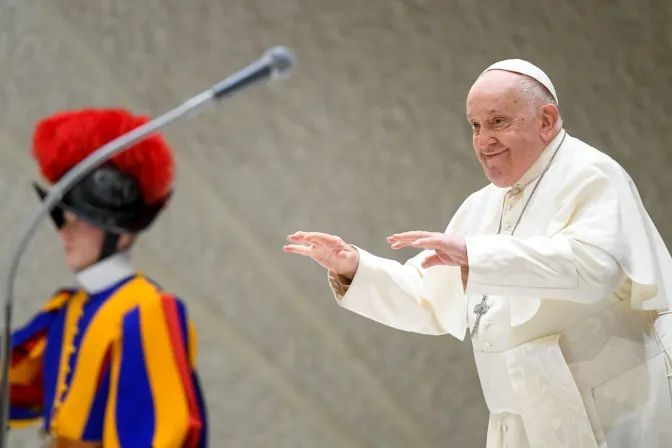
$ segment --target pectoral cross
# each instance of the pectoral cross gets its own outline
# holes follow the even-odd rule
[[[470,334],[470,338],[473,339],[479,327],[482,316],[486,314],[490,307],[487,303],[487,297],[485,294],[482,298],[481,302],[474,307],[474,312],[476,316],[475,322]]]

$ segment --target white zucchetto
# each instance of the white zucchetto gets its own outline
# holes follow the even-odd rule
[[[538,67],[527,61],[519,59],[509,59],[496,62],[483,71],[481,75],[487,71],[496,70],[500,70],[512,72],[528,76],[540,82],[552,95],[555,100],[556,104],[560,104],[557,96],[556,91],[549,77]]]

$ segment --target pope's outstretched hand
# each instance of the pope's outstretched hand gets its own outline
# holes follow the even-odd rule
[[[427,256],[422,263],[422,267],[426,269],[430,267],[439,265],[460,266],[466,267],[468,264],[468,257],[466,243],[464,237],[450,235],[438,232],[416,231],[410,231],[392,235],[386,239],[391,245],[391,249],[401,249],[405,247],[414,247],[434,252],[431,255]]]
[[[353,279],[357,271],[359,263],[359,254],[357,249],[343,241],[340,237],[323,233],[313,232],[305,232],[299,231],[287,237],[287,240],[292,243],[283,247],[283,251],[310,257],[323,267],[332,272],[348,279]]]

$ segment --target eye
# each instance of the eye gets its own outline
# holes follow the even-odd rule
[[[496,126],[500,126],[505,124],[506,122],[505,118],[497,117],[492,119],[492,124]]]
[[[480,129],[480,125],[477,123],[471,123],[472,129],[475,133],[476,132]]]

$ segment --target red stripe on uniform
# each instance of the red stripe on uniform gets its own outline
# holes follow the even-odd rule
[[[41,406],[43,398],[43,372],[41,368],[37,371],[35,378],[34,377],[29,385],[22,385],[10,384],[10,401],[12,405],[20,407],[28,407]],[[30,339],[14,349],[13,352],[10,365],[13,367],[18,365],[27,358],[32,350],[46,332],[42,331],[37,334]]]
[[[187,349],[185,345],[185,338],[182,332],[179,313],[175,299],[173,297],[164,295],[162,298],[162,305],[178,370],[182,380],[187,399],[189,414],[189,419],[187,435],[183,447],[186,448],[197,448],[200,438],[200,434],[202,427],[202,420],[190,371],[190,364],[187,357]]]

